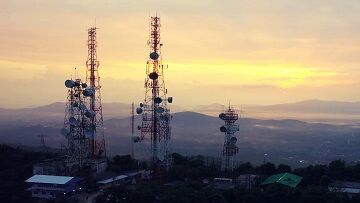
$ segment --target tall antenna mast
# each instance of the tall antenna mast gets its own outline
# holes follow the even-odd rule
[[[68,89],[68,95],[67,99],[64,123],[64,127],[61,132],[68,140],[66,163],[71,170],[74,168],[79,168],[79,173],[84,169],[90,168],[93,172],[95,171],[98,173],[105,171],[107,163],[105,146],[102,110],[100,88],[100,79],[98,71],[99,63],[97,59],[97,54],[96,27],[92,27],[88,29],[88,39],[87,43],[88,51],[88,55],[86,63],[86,83],[83,83],[81,79],[75,78],[75,80],[66,80],[65,85]]]
[[[47,147],[45,141],[45,135],[42,133],[38,135],[40,137],[41,147],[45,150],[47,151]]]
[[[239,131],[239,125],[235,124],[239,117],[236,111],[231,107],[230,102],[228,108],[228,109],[224,111],[225,112],[219,114],[219,118],[225,122],[225,125],[224,125],[220,127],[220,131],[224,133],[225,134],[223,147],[222,158],[221,169],[227,171],[231,171],[234,169],[235,165],[234,161],[234,157],[238,152],[238,148],[236,145],[237,139],[234,134],[235,134],[235,132]]]
[[[79,167],[80,169],[88,163],[89,153],[89,144],[87,135],[85,131],[88,121],[85,116],[87,108],[84,102],[85,98],[83,94],[86,83],[82,83],[81,79],[77,79],[73,80],[65,80],[65,85],[68,89],[68,93],[66,105],[64,124],[64,128],[61,130],[61,134],[67,139],[68,143],[67,145],[66,160],[65,160],[69,167],[69,168],[73,168],[74,165]]]
[[[132,102],[131,121],[131,156],[134,160],[134,141],[133,143],[134,137],[134,123],[135,121],[134,110],[135,106],[134,108],[134,102]]]
[[[140,107],[136,110],[138,114],[142,114],[142,124],[138,128],[141,134],[140,136],[134,138],[134,142],[140,142],[146,138],[150,138],[151,160],[152,165],[155,172],[161,168],[168,170],[172,162],[170,151],[170,144],[171,132],[170,123],[171,119],[170,110],[168,107],[168,103],[172,103],[172,97],[167,97],[167,90],[165,86],[165,83],[161,52],[162,43],[160,41],[160,28],[161,26],[159,17],[155,16],[150,18],[150,34],[148,42],[150,52],[146,67],[145,90],[145,96],[144,103],[140,103]]]
[[[91,122],[90,129],[92,133],[90,141],[91,156],[94,158],[99,157],[106,156],[105,142],[104,138],[103,119],[100,88],[101,90],[99,71],[98,73],[99,62],[97,59],[97,46],[96,35],[97,27],[92,27],[88,29],[88,39],[87,43],[88,49],[88,55],[86,63],[86,83],[89,84],[88,91],[90,93],[87,99],[87,103],[89,107],[89,112],[93,112],[94,116],[90,117]]]

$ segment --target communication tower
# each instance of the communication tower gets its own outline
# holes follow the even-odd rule
[[[80,168],[89,168],[93,171],[98,172],[103,172],[106,168],[107,163],[105,145],[103,123],[100,88],[100,79],[98,71],[99,63],[96,50],[97,45],[96,36],[97,27],[92,27],[88,29],[88,39],[87,43],[88,49],[88,57],[86,63],[86,81],[84,84],[81,79],[71,80],[66,80],[65,85],[68,89],[68,94],[66,108],[64,127],[61,132],[68,139],[67,156],[66,161],[68,165],[79,166]]]
[[[47,151],[47,148],[45,140],[46,135],[45,135],[41,133],[41,134],[38,135],[40,138],[41,147],[45,150]]]
[[[61,132],[66,138],[68,142],[66,157],[66,162],[69,167],[75,167],[77,166],[81,168],[90,162],[88,160],[90,151],[89,150],[89,140],[87,136],[88,133],[84,131],[89,122],[85,115],[87,112],[87,108],[85,104],[84,99],[83,90],[87,87],[86,83],[82,83],[81,79],[74,80],[66,80],[65,85],[68,89],[68,93],[65,112],[64,127]]]
[[[229,107],[224,112],[219,114],[219,118],[225,122],[225,125],[224,125],[220,127],[220,131],[224,133],[225,134],[222,155],[222,161],[221,166],[222,170],[228,171],[232,171],[234,168],[234,157],[238,152],[238,147],[236,146],[237,138],[235,137],[235,133],[240,130],[239,129],[239,125],[234,124],[238,119],[239,118],[238,113],[229,105]]]
[[[88,29],[88,39],[87,43],[88,49],[88,57],[86,63],[86,82],[90,86],[84,90],[84,94],[86,98],[85,100],[89,110],[91,113],[89,130],[91,131],[90,141],[91,145],[91,157],[96,158],[105,157],[106,155],[104,134],[103,121],[102,106],[100,88],[101,90],[99,71],[98,73],[99,62],[97,59],[97,48],[96,33],[97,27],[92,27]],[[90,93],[86,95],[85,93]]]
[[[140,136],[134,137],[134,142],[142,142],[145,138],[150,139],[151,161],[152,166],[155,171],[161,169],[168,170],[172,163],[172,160],[170,152],[171,129],[170,124],[172,117],[167,103],[172,103],[173,99],[172,97],[167,97],[167,90],[165,86],[164,69],[168,67],[162,64],[161,46],[163,45],[160,40],[160,28],[161,26],[159,17],[155,16],[150,18],[150,34],[148,42],[150,54],[146,64],[146,76],[144,85],[145,91],[145,96],[144,101],[136,110],[137,114],[142,114],[142,123],[137,127],[140,132]]]

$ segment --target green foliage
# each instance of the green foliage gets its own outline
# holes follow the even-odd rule
[[[119,156],[121,155],[117,155],[113,157],[113,158],[108,164],[108,170],[111,171],[119,173],[119,172],[136,169],[142,168],[146,168],[146,164],[140,162],[134,159],[129,155]]]
[[[341,180],[345,178],[346,177],[345,172],[346,167],[345,165],[345,161],[341,160],[336,160],[334,161],[333,161],[329,164],[328,171],[329,176],[335,179],[339,179]]]
[[[327,165],[315,165],[293,170],[288,166],[281,164],[277,166],[271,163],[267,163],[264,165],[254,166],[249,163],[244,163],[240,165],[232,172],[226,174],[220,171],[218,166],[214,163],[209,163],[205,157],[200,156],[186,157],[179,154],[173,154],[174,164],[168,174],[167,181],[174,183],[168,185],[158,182],[154,182],[142,183],[134,188],[130,187],[115,187],[105,191],[103,195],[97,197],[97,203],[108,202],[129,202],[163,203],[174,202],[205,203],[209,202],[224,203],[228,202],[253,203],[267,202],[316,203],[322,202],[329,203],[341,202],[348,203],[360,202],[360,196],[355,196],[351,198],[343,194],[332,193],[327,190],[327,185],[334,180],[360,181],[360,164],[352,165],[347,165],[343,160],[336,160]],[[26,187],[24,181],[32,175],[32,168],[34,164],[48,158],[54,158],[58,154],[28,151],[3,145],[0,145],[0,202],[8,203],[17,202],[25,202],[29,203],[33,202],[29,193],[25,191]],[[290,172],[303,177],[302,183],[295,189],[291,189],[287,187],[275,184],[264,188],[257,187],[251,190],[247,190],[239,188],[227,190],[218,190],[202,184],[201,180],[204,178],[222,177],[226,175],[230,177],[235,177],[240,174],[264,174],[269,175],[286,172]],[[144,168],[147,166],[142,164],[128,156],[115,156],[110,163],[110,170],[119,171],[129,170],[137,168]]]
[[[282,202],[301,203],[334,203],[336,202],[351,203],[359,202],[359,197],[350,198],[345,195],[339,195],[327,191],[326,188],[317,186],[312,186],[296,189],[290,189],[281,185],[273,185],[264,189],[255,189],[250,191],[239,188],[227,190],[218,190],[191,182],[184,183],[179,183],[170,186],[166,186],[158,182],[154,183],[147,183],[139,186],[134,190],[124,187],[116,187],[105,191],[104,195],[98,197],[96,203],[103,203],[107,202],[111,203],[115,202],[126,203],[207,203],[225,203],[229,202],[248,203],[278,203]]]
[[[42,160],[55,157],[55,154],[51,153],[38,152],[28,151],[23,150],[19,148],[15,148],[8,146],[4,145],[0,145],[0,202],[8,203],[15,202],[32,202],[32,200],[29,193],[25,191],[26,189],[26,184],[23,182],[32,175],[33,165],[38,162]]]
[[[175,180],[185,180],[183,179],[199,180],[202,178],[212,177],[216,176],[220,174],[220,172],[217,167],[213,164],[211,164],[207,166],[205,164],[205,157],[200,156],[186,157],[176,153],[174,153],[172,157],[173,157],[174,163],[173,167],[170,170],[168,174],[169,178]]]
[[[270,203],[288,202],[295,203],[317,203],[322,202],[329,203],[342,202],[347,203],[360,202],[360,196],[350,198],[346,195],[329,192],[327,188],[328,184],[333,180],[350,180],[355,181],[359,180],[360,165],[347,166],[342,160],[335,160],[328,165],[316,165],[292,170],[291,167],[283,164],[276,166],[270,162],[264,165],[254,166],[249,163],[240,164],[233,172],[225,174],[214,164],[205,165],[205,158],[201,156],[186,157],[179,154],[173,154],[174,164],[168,173],[167,180],[172,184],[165,184],[158,182],[154,182],[137,185],[135,189],[131,189],[124,187],[113,188],[105,192],[105,194],[97,199],[97,203],[108,202],[124,202],[169,203],[197,203],[218,202],[261,203],[265,202]],[[302,176],[304,181],[295,189],[278,184],[270,185],[266,187],[257,187],[251,190],[247,190],[240,188],[225,190],[218,190],[201,183],[202,178],[207,178],[211,180],[214,177],[227,177],[235,177],[240,174],[260,174],[264,175],[264,171],[267,176],[275,174],[287,172]]]
[[[285,172],[290,173],[292,172],[292,171],[290,166],[284,164],[280,164],[279,166],[278,164],[277,171],[279,173],[287,173]]]

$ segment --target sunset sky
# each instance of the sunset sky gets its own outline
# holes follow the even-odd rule
[[[360,0],[225,0],[221,1],[207,0],[88,0],[0,0],[0,84],[3,89],[0,95],[0,107],[23,107],[41,105],[59,101],[64,102],[66,98],[66,89],[63,82],[74,75],[73,67],[76,67],[80,76],[84,76],[85,72],[87,28],[95,24],[98,28],[98,56],[100,63],[103,102],[139,102],[144,98],[143,84],[145,76],[145,65],[149,52],[147,47],[149,15],[158,14],[161,18],[161,34],[163,46],[162,50],[164,63],[170,65],[165,73],[167,88],[176,105],[192,105],[231,102],[237,104],[268,104],[292,102],[309,99],[352,101],[360,101]]]

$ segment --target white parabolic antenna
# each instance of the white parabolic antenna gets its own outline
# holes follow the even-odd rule
[[[69,124],[73,126],[76,126],[78,122],[77,121],[74,117],[70,117],[69,120]]]
[[[72,80],[67,80],[65,81],[65,85],[67,88],[71,88],[75,86],[75,82]]]

